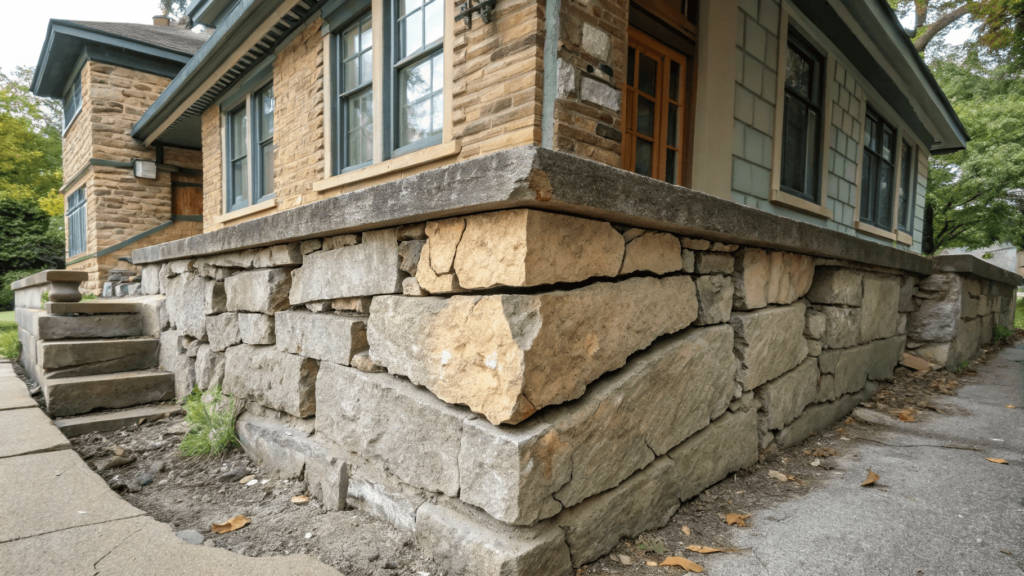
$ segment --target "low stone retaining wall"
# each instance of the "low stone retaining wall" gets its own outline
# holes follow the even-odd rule
[[[266,469],[288,477],[305,476],[312,493],[333,508],[343,507],[346,495],[415,536],[424,550],[459,574],[562,575],[607,553],[620,539],[663,525],[683,502],[731,473],[753,464],[764,450],[793,445],[844,416],[891,377],[904,349],[946,366],[973,353],[997,325],[1013,325],[1013,287],[969,272],[918,272],[724,242],[520,207],[145,265],[143,291],[166,296],[166,316],[161,318],[159,365],[175,374],[177,396],[222,382],[225,390],[248,402],[237,429],[244,447]]]

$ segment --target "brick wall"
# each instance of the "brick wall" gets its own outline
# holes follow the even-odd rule
[[[223,158],[221,148],[221,119],[219,108],[211,107],[204,112],[201,119],[202,134],[203,204],[203,231],[208,232],[218,228],[215,218],[223,214],[224,207],[223,192]]]

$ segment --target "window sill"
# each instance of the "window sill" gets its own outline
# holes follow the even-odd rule
[[[913,239],[912,235],[897,229],[897,237],[896,239],[898,243],[909,246],[913,245]]]
[[[855,229],[866,234],[879,238],[892,241],[897,241],[897,235],[893,232],[884,230],[858,220],[854,224]]]
[[[403,155],[381,163],[331,177],[313,184],[313,190],[318,193],[323,193],[333,191],[339,187],[385,175],[400,170],[412,168],[426,164],[445,158],[457,155],[461,152],[461,143],[454,141],[433,146]]]
[[[220,224],[248,216],[257,213],[273,209],[277,207],[277,201],[275,199],[266,201],[244,208],[232,211],[214,218],[214,222]]]
[[[813,216],[829,220],[833,219],[833,212],[827,208],[779,190],[771,190],[769,198],[770,203],[782,206]]]

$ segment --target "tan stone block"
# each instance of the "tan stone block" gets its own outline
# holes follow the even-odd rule
[[[809,256],[783,252],[771,252],[771,270],[768,288],[768,302],[772,304],[789,304],[794,302],[805,295],[810,288],[814,278],[814,260]]]
[[[679,271],[683,266],[680,243],[676,237],[670,234],[655,232],[647,232],[627,241],[620,276],[640,271],[661,274]]]
[[[739,310],[751,310],[768,306],[769,287],[771,276],[771,258],[766,251],[759,249],[746,247],[735,256],[734,269],[732,276],[734,284],[734,307]]]
[[[430,248],[429,265],[435,274],[442,275],[453,273],[456,250],[466,228],[466,220],[462,218],[453,218],[445,220],[427,222],[425,230]]]

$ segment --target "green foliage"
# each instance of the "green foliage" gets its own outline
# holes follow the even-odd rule
[[[12,310],[14,303],[14,294],[10,287],[12,283],[41,271],[40,269],[26,269],[24,270],[15,270],[4,273],[0,273],[0,311],[5,310]]]
[[[962,374],[968,368],[970,363],[968,363],[970,362],[965,360],[958,364],[955,370],[956,375],[957,374]]]
[[[49,295],[48,291],[43,291],[41,295],[40,302],[40,308],[43,309],[49,301]]]
[[[197,386],[184,400],[185,422],[190,426],[181,443],[180,449],[186,456],[209,455],[216,454],[238,443],[234,428],[234,397],[223,394],[219,385],[206,392],[201,391]]]
[[[976,41],[989,55],[1002,57],[1008,61],[1017,60],[1024,54],[1024,0],[886,0],[900,18],[912,13],[914,17],[913,29],[907,31],[918,50],[923,52],[930,41],[944,32],[965,25],[976,25]]]
[[[1013,327],[1016,329],[1024,329],[1024,298],[1022,298],[1017,300]]]
[[[88,301],[97,299],[97,295],[90,293],[86,293],[82,295],[82,301]]]
[[[188,0],[157,0],[158,8],[163,16],[180,17],[184,15]]]
[[[51,218],[39,207],[38,202],[30,197],[17,197],[13,195],[3,196],[2,182],[0,185],[0,220],[3,224],[0,228],[0,274],[13,270],[19,270],[31,268],[52,269],[64,269],[64,243],[63,231],[54,231],[51,225]]]
[[[1013,72],[1007,65],[984,59],[975,45],[949,51],[931,64],[932,70],[972,138],[965,150],[953,154],[932,157],[928,181],[927,202],[933,212],[933,245],[935,250],[950,247],[979,248],[1000,242],[1010,242],[1024,248],[1024,216],[1020,192],[1024,187],[1024,100],[1024,77]]]
[[[16,328],[0,328],[0,358],[4,358],[12,360],[16,360],[19,356],[20,352],[20,342],[18,336],[18,332]]]
[[[1003,341],[1008,341],[1013,334],[1013,332],[1010,328],[1002,326],[997,324],[994,328],[993,333],[993,343],[998,344]]]

